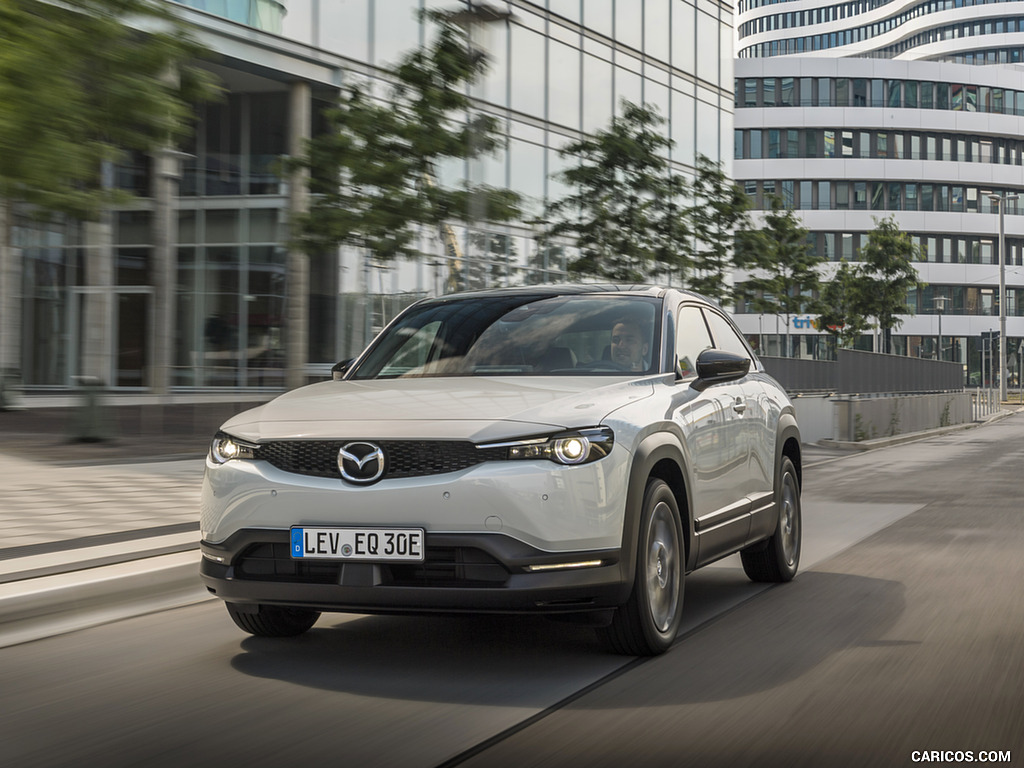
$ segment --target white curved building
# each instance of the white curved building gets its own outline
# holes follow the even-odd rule
[[[777,193],[799,213],[817,248],[832,261],[856,261],[859,247],[877,220],[894,214],[899,225],[925,247],[926,258],[918,267],[925,289],[911,293],[913,313],[894,334],[894,352],[938,358],[940,322],[943,358],[963,362],[968,382],[982,381],[982,334],[999,328],[999,205],[990,196],[1005,196],[1005,263],[1008,369],[1015,374],[1024,326],[1024,201],[1013,198],[1024,193],[1024,69],[1019,63],[1024,45],[1024,2],[969,3],[964,0],[893,1],[863,0],[826,5],[806,0],[773,3],[742,0],[737,19],[737,40],[734,175],[762,208],[769,193]],[[776,318],[744,313],[742,305],[737,316],[743,329],[773,353]],[[791,332],[800,335],[800,356],[820,354],[821,334],[800,317]]]

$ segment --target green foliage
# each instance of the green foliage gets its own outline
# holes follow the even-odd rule
[[[876,318],[881,329],[886,332],[886,346],[888,347],[890,331],[903,323],[899,315],[912,314],[907,299],[909,291],[922,286],[912,261],[921,259],[921,247],[915,246],[910,235],[898,228],[893,215],[883,220],[875,219],[875,229],[869,233],[867,243],[860,251],[862,264],[858,276],[863,285],[864,297],[864,314]]]
[[[718,163],[714,163],[703,154],[697,157],[697,175],[693,185],[693,204],[687,212],[693,235],[692,271],[687,283],[691,289],[720,302],[732,298],[732,293],[725,279],[739,254],[734,254],[735,232],[749,227],[748,211],[751,205],[749,197],[740,186],[729,180]]]
[[[308,143],[306,154],[292,161],[292,168],[310,168],[310,190],[315,194],[308,213],[295,220],[299,245],[308,254],[324,253],[342,244],[365,248],[379,261],[424,256],[417,247],[422,227],[444,227],[448,221],[508,221],[519,214],[519,196],[511,191],[484,186],[447,189],[437,184],[436,169],[440,162],[452,159],[470,159],[492,151],[499,145],[495,118],[471,114],[472,102],[466,94],[466,86],[485,72],[486,60],[470,47],[467,32],[442,12],[430,11],[423,16],[436,24],[436,35],[430,45],[407,53],[389,73],[394,83],[387,101],[376,100],[358,83],[345,88],[336,107],[326,114],[328,129]]]
[[[169,4],[152,0],[63,0],[59,4],[34,0],[5,0],[0,6],[0,197],[32,203],[45,211],[63,213],[82,219],[93,218],[119,196],[104,179],[104,167],[121,159],[127,150],[149,151],[175,142],[188,132],[193,115],[193,101],[214,95],[213,77],[194,64],[203,51],[169,9]]]
[[[765,213],[763,226],[758,230],[741,230],[737,238],[737,262],[753,273],[739,289],[753,309],[760,313],[784,316],[788,331],[791,315],[817,310],[817,302],[810,297],[820,286],[818,267],[825,260],[812,246],[808,239],[808,232],[792,209],[786,208],[777,196],[771,196],[769,210]]]
[[[839,346],[845,348],[852,348],[857,339],[870,327],[865,312],[865,306],[867,298],[864,294],[865,286],[854,269],[843,259],[832,279],[824,283],[819,303],[819,327],[835,337]]]
[[[572,272],[625,282],[642,282],[654,276],[671,272],[685,274],[688,268],[688,241],[690,235],[682,199],[685,192],[685,181],[671,169],[666,156],[673,143],[658,129],[665,121],[654,108],[623,101],[620,116],[615,117],[608,128],[570,144],[560,151],[561,156],[575,159],[576,164],[560,172],[559,177],[572,190],[566,197],[551,204],[547,214],[552,223],[544,235],[542,246],[554,238],[569,237],[580,250],[580,256],[569,265]]]

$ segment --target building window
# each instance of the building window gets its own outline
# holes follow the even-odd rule
[[[795,79],[791,77],[784,77],[780,79],[780,95],[779,106],[787,107],[796,106],[796,96],[795,92],[796,84]]]
[[[930,109],[934,108],[934,84],[930,82],[921,82],[919,92],[920,100],[920,108],[925,109]]]
[[[795,182],[787,180],[781,182],[783,204],[786,208],[793,209],[796,207],[795,202]]]
[[[886,99],[883,105],[881,98],[881,93],[879,93],[877,103],[875,103],[875,93],[872,94],[873,106],[887,106],[891,108],[897,108],[901,106],[901,81],[897,80],[890,80],[885,83],[886,87]],[[873,81],[878,82],[881,86],[882,81]]]
[[[904,106],[907,108],[918,108],[918,83],[915,81],[906,81],[904,84]]]
[[[865,210],[867,207],[867,182],[861,181],[853,182],[853,208],[859,210]]]
[[[862,78],[857,78],[853,80],[853,106],[858,107],[863,107],[867,106],[867,80]]]
[[[753,129],[749,131],[750,136],[749,143],[749,157],[752,159],[762,159],[762,131],[759,129]]]
[[[831,88],[832,80],[829,78],[818,78],[817,101],[816,105],[825,107],[832,106]]]
[[[787,132],[787,139],[786,156],[789,158],[796,158],[800,156],[799,151],[799,131],[794,129],[789,129]]]
[[[888,210],[902,210],[902,200],[903,184],[896,182],[890,182],[888,185]]]
[[[853,131],[842,131],[842,157],[853,157]]]

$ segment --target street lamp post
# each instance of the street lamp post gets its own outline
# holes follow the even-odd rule
[[[1006,316],[1005,293],[1005,210],[1007,202],[1018,199],[1019,195],[1005,193],[1000,195],[990,194],[988,198],[998,205],[999,211],[999,242],[998,249],[999,271],[999,308],[1000,318],[999,371],[998,369],[1000,402],[1005,402],[1007,397],[1005,372],[1006,368]]]
[[[942,338],[942,317],[945,307],[946,302],[948,298],[944,296],[936,296],[933,300],[938,316],[938,360],[944,360],[944,352]]]

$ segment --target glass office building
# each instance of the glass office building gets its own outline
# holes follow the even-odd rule
[[[731,164],[733,128],[733,20],[731,4],[709,0],[543,0],[489,3],[503,18],[488,24],[482,42],[491,63],[487,77],[470,89],[480,108],[499,119],[506,146],[492,156],[438,169],[442,184],[471,179],[513,189],[525,197],[522,220],[471,233],[454,221],[441,232],[424,232],[420,248],[430,256],[415,262],[385,263],[349,248],[304,261],[289,250],[288,218],[305,197],[280,175],[278,159],[298,152],[302,141],[322,128],[321,112],[335,100],[339,85],[354,78],[380,82],[381,70],[426,38],[420,9],[466,9],[459,0],[290,0],[286,2],[189,1],[175,5],[217,57],[209,66],[228,90],[224,100],[200,107],[196,134],[188,145],[151,157],[138,157],[115,170],[117,183],[138,193],[138,203],[85,227],[72,222],[38,227],[23,212],[16,217],[18,259],[7,285],[18,329],[4,337],[5,363],[29,389],[71,387],[80,375],[95,376],[114,387],[145,390],[282,387],[298,359],[302,380],[323,376],[333,362],[352,356],[400,309],[420,297],[466,288],[564,281],[571,246],[540,252],[534,240],[543,204],[567,192],[553,176],[566,164],[557,151],[567,143],[608,124],[622,99],[654,105],[666,120],[665,131],[675,143],[670,159],[682,172],[692,172],[697,153]]]
[[[811,232],[812,245],[831,262],[855,261],[877,219],[892,216],[924,251],[917,268],[924,287],[908,296],[913,313],[894,334],[894,352],[957,361],[965,366],[965,382],[977,384],[990,377],[983,369],[988,343],[982,335],[999,329],[999,199],[1004,200],[1005,263],[1008,368],[1015,377],[1024,323],[1024,202],[1016,198],[1024,189],[1024,71],[1019,64],[1024,35],[1020,3],[941,0],[912,5],[860,1],[812,6],[744,0],[739,6],[736,87],[735,176],[763,211],[768,195],[775,194],[796,211]],[[737,317],[745,332],[776,353],[776,317],[760,316],[740,305]],[[824,335],[804,316],[790,332],[799,338],[798,354],[809,358],[822,352]],[[861,346],[871,349],[874,339],[865,337]]]

